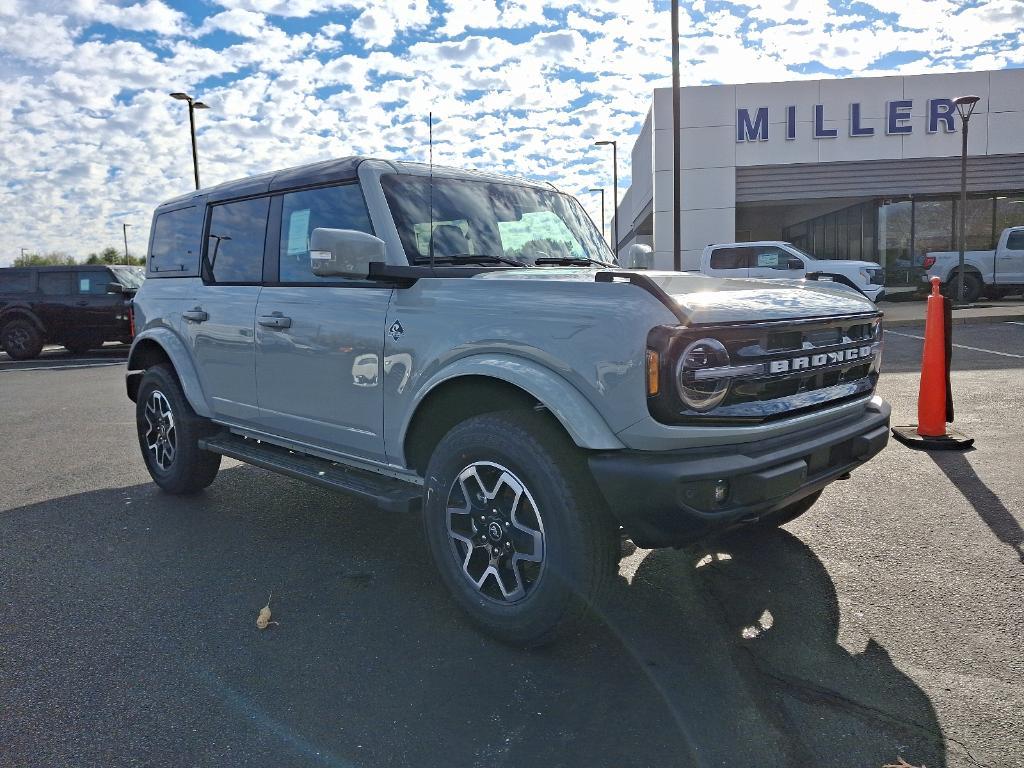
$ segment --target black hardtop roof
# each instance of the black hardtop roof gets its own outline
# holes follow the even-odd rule
[[[93,264],[70,264],[68,265],[34,265],[16,266],[0,267],[0,270],[18,270],[51,271],[88,270],[101,269],[113,267],[119,267],[126,268],[130,266],[139,269],[145,269],[138,265]]]
[[[415,173],[427,172],[427,164],[402,161],[391,161],[361,156],[353,156],[318,162],[265,173],[224,183],[185,194],[162,203],[158,208],[181,207],[197,198],[201,197],[210,202],[214,202],[323,183],[339,182],[356,179],[359,165],[366,160],[377,160],[388,163],[396,172],[403,171]],[[495,181],[513,181],[540,188],[553,189],[551,185],[525,179],[446,166],[435,165],[432,170],[439,175]]]

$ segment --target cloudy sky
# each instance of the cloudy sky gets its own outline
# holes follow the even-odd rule
[[[620,140],[621,190],[629,186],[628,154],[650,104],[652,88],[670,84],[669,0],[111,0],[0,0],[0,218],[0,265],[9,263],[24,247],[36,251],[62,250],[78,256],[121,242],[121,222],[131,223],[130,247],[144,252],[153,206],[192,187],[186,108],[166,94],[186,90],[213,107],[198,114],[201,173],[204,185],[320,159],[356,154],[425,161],[427,111],[435,113],[435,162],[543,178],[580,197],[597,221],[600,207],[588,187],[611,186],[608,152],[591,144],[600,138]],[[1024,66],[1024,0],[684,0],[681,23],[684,85]]]

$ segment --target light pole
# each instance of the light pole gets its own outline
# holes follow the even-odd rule
[[[28,249],[24,247],[20,247],[20,257],[23,261],[26,252]]]
[[[957,284],[957,303],[964,304],[964,284],[966,233],[966,212],[967,194],[966,189],[967,167],[968,137],[969,120],[980,97],[970,95],[958,97],[953,101],[961,118],[962,128],[961,179],[959,239],[959,266]]]
[[[200,187],[198,164],[196,144],[196,137],[194,111],[196,109],[207,109],[210,107],[201,101],[194,100],[192,96],[182,92],[174,92],[169,95],[173,98],[186,101],[188,106],[192,152],[194,170],[195,186],[198,191]]]
[[[613,255],[618,256],[619,236],[618,238],[619,226],[618,183],[617,180],[617,141],[613,140],[602,140],[595,142],[595,146],[604,146],[611,145],[613,153],[613,198],[614,208],[613,231],[613,240],[612,247]]]
[[[672,122],[673,144],[673,187],[672,202],[673,224],[673,270],[681,271],[681,233],[680,202],[679,198],[681,182],[680,133],[680,97],[679,36],[679,0],[672,0],[671,18],[672,52]]]
[[[599,192],[601,196],[601,231],[602,237],[605,237],[605,192],[604,188],[590,188],[588,192]]]
[[[130,266],[130,261],[128,249],[127,234],[127,228],[132,225],[126,223],[121,224],[123,228],[124,242],[125,264]]]

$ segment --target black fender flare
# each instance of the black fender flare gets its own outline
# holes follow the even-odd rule
[[[11,320],[18,318],[27,320],[34,325],[44,338],[48,338],[48,334],[44,324],[33,311],[29,307],[22,305],[15,305],[13,306],[8,306],[0,310],[0,329]]]

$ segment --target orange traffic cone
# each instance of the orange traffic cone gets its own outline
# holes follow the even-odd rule
[[[951,326],[948,300],[940,294],[940,279],[936,277],[931,279],[932,291],[927,300],[927,309],[918,402],[918,425],[893,427],[893,436],[911,448],[926,450],[943,449],[966,449],[975,441],[947,427],[947,422],[953,421],[953,413],[950,384]]]

